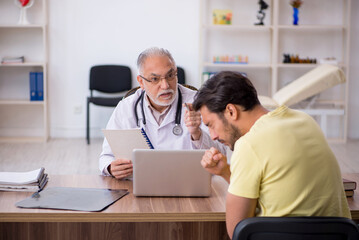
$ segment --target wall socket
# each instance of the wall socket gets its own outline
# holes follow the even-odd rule
[[[78,105],[74,107],[74,114],[81,114],[82,112],[82,106]]]

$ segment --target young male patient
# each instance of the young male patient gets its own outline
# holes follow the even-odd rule
[[[193,103],[194,110],[200,110],[203,123],[209,127],[209,131],[213,140],[217,140],[234,150],[229,167],[226,157],[215,148],[208,150],[203,157],[202,166],[211,173],[222,176],[229,184],[228,194],[226,200],[226,221],[228,234],[231,238],[236,224],[243,219],[255,216],[334,216],[352,218],[349,209],[343,187],[341,173],[337,161],[317,123],[306,113],[290,109],[284,105],[270,112],[261,105],[257,97],[257,93],[251,82],[245,77],[238,73],[230,72],[221,72],[206,81],[197,94]]]

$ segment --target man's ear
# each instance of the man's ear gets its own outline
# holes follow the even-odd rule
[[[240,114],[239,109],[233,104],[227,104],[225,111],[225,117],[229,120],[233,120],[233,121],[238,119]]]
[[[140,76],[141,75],[137,75],[137,80],[142,90],[143,89],[144,91],[144,87],[143,80]]]

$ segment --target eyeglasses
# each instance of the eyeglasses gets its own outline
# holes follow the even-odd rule
[[[156,75],[151,76],[149,79],[146,78],[140,75],[139,75],[140,77],[148,82],[152,83],[153,84],[157,84],[162,80],[160,79],[164,79],[168,82],[171,82],[176,79],[177,75],[177,71],[174,71],[167,74],[167,75],[163,77]]]

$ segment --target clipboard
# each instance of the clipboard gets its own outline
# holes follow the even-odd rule
[[[29,197],[23,200],[16,203],[15,206],[22,208],[31,208],[52,209],[63,210],[86,211],[101,211],[103,210],[121,198],[129,193],[126,189],[107,189],[85,188],[54,187],[44,189],[42,192],[36,192]]]
[[[123,158],[128,159],[132,159],[132,155],[133,149],[154,149],[154,148],[144,129],[140,128],[135,128],[133,129],[118,129],[114,130],[106,129],[102,129],[102,133],[103,132],[107,140],[116,159]]]

